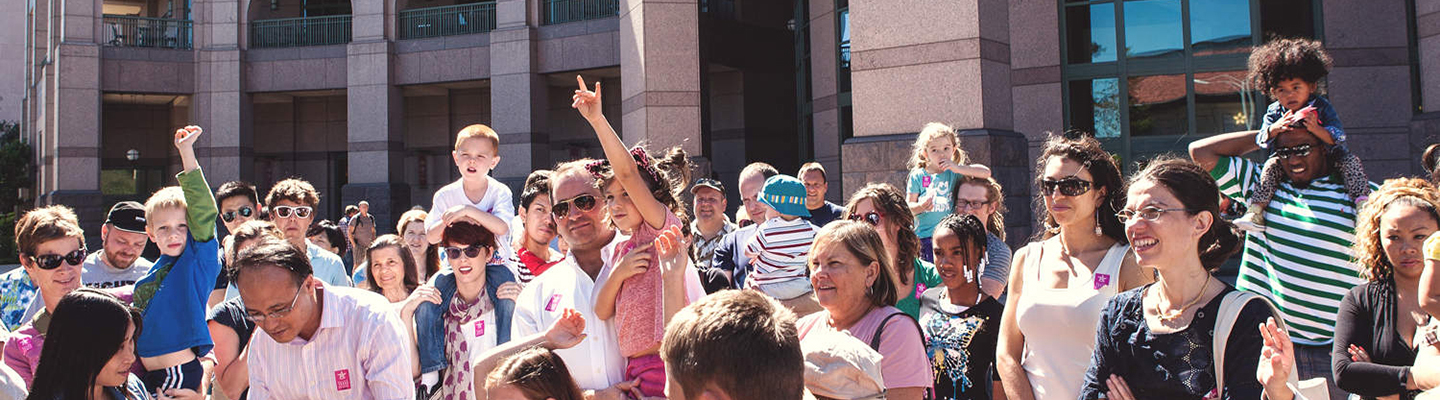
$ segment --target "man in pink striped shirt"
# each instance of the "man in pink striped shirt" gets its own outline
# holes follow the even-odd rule
[[[314,277],[306,253],[278,239],[267,240],[240,253],[235,260],[235,278],[247,315],[267,335],[256,335],[249,346],[248,363],[250,388],[248,398],[252,400],[279,399],[411,400],[415,394],[411,376],[413,357],[407,349],[410,340],[399,316],[383,297],[364,290],[326,285]]]

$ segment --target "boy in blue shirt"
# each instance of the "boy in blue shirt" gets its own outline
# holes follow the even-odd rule
[[[160,249],[162,255],[149,272],[136,283],[133,304],[143,312],[143,328],[136,340],[136,350],[146,371],[143,380],[151,393],[164,393],[170,389],[184,388],[198,391],[203,377],[203,370],[198,357],[209,353],[213,346],[206,322],[206,305],[220,268],[216,235],[217,206],[197,161],[193,146],[203,129],[192,125],[176,131],[175,144],[181,157],[183,170],[176,177],[181,185],[164,188],[150,197],[145,204],[146,234]]]

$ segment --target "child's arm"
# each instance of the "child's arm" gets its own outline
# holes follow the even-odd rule
[[[472,206],[462,205],[457,205],[446,211],[442,216],[443,223],[439,225],[439,231],[443,234],[444,227],[449,225],[458,220],[463,219],[469,219],[490,231],[496,236],[500,236],[506,234],[509,229],[508,223],[496,216],[481,210]]]
[[[964,165],[954,164],[947,161],[945,164],[949,170],[955,173],[967,176],[982,178],[987,178],[991,177],[991,170],[986,165],[976,163],[974,164]]]
[[[187,202],[186,217],[189,234],[196,242],[207,242],[215,237],[218,207],[200,168],[193,147],[194,143],[204,131],[198,126],[190,125],[176,131],[175,144],[181,157],[183,170],[177,177]]]
[[[627,279],[646,271],[653,258],[653,252],[649,250],[653,246],[653,242],[638,246],[630,251],[617,262],[612,272],[597,294],[595,301],[595,315],[602,320],[609,320],[616,312],[615,303],[623,282]]]
[[[907,180],[906,198],[907,206],[913,214],[918,214],[929,211],[933,208],[933,197],[922,182],[925,175],[923,169],[917,168],[909,173]],[[923,197],[920,194],[925,193]]]
[[[640,174],[638,167],[622,141],[615,132],[601,111],[601,93],[600,82],[596,83],[595,91],[589,92],[583,79],[577,74],[579,88],[573,97],[572,107],[577,109],[591,125],[601,143],[616,179],[622,186],[647,224],[656,229],[663,228],[669,208],[656,199]]]
[[[689,304],[689,298],[686,290],[685,279],[690,272],[688,259],[685,255],[685,250],[689,244],[680,232],[678,227],[671,227],[662,232],[656,240],[657,245],[656,249],[660,256],[660,266],[662,270],[663,289],[661,293],[663,308],[663,318],[664,324],[668,325],[673,316]]]
[[[1305,120],[1307,130],[1309,130],[1327,144],[1332,145],[1346,142],[1346,135],[1341,121],[1334,109],[1328,102],[1317,101],[1314,106],[1316,109],[1316,113],[1308,114]],[[1321,129],[1313,129],[1312,125],[1316,126]]]

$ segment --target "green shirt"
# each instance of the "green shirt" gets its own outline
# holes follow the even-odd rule
[[[921,303],[919,299],[921,294],[927,289],[944,285],[941,278],[932,263],[916,258],[913,262],[913,277],[914,283],[912,288],[904,288],[897,294],[900,299],[895,306],[918,321]]]

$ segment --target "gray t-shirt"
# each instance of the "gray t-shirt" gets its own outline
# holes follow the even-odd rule
[[[139,256],[129,268],[121,270],[109,266],[104,260],[103,249],[90,254],[83,263],[82,282],[86,287],[106,289],[133,285],[145,275],[146,275],[153,266],[153,262]]]

